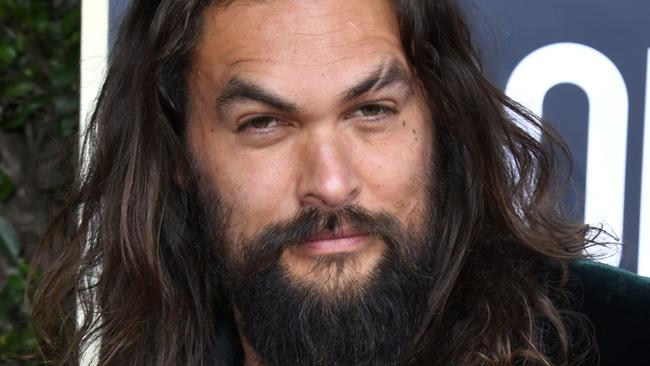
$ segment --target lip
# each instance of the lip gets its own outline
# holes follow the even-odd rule
[[[313,255],[319,255],[343,253],[351,252],[360,249],[367,241],[368,235],[362,232],[348,231],[335,232],[327,231],[323,231],[313,236],[309,239],[301,243],[300,248]]]

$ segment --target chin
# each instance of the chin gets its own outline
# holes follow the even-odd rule
[[[403,266],[397,254],[379,241],[365,250],[303,258],[284,253],[281,261],[245,278],[231,295],[233,303],[240,315],[239,322],[242,337],[250,342],[252,348],[267,365],[351,365],[398,366],[403,354],[419,326],[426,306],[426,296],[422,296],[430,287],[428,268],[424,264],[413,267]]]

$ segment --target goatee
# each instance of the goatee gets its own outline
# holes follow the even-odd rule
[[[300,210],[292,219],[267,226],[258,235],[241,243],[232,243],[224,239],[225,227],[210,225],[212,241],[230,248],[239,248],[243,251],[235,256],[222,251],[215,258],[221,268],[220,279],[232,306],[238,313],[238,324],[240,331],[264,365],[371,365],[376,366],[401,365],[421,324],[432,282],[432,227],[426,219],[416,228],[405,229],[394,216],[387,213],[372,213],[358,206],[348,206],[335,212],[323,210],[317,207]],[[283,252],[324,230],[335,232],[343,226],[351,227],[383,242],[385,249],[379,260],[368,273],[331,284],[325,289],[317,283],[296,281],[281,261]],[[343,276],[355,257],[354,252],[340,255],[323,255],[316,265],[322,270]],[[212,220],[218,215],[216,205],[203,211]]]

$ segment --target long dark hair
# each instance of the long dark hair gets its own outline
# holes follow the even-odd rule
[[[71,197],[44,238],[38,252],[43,273],[34,298],[34,316],[37,321],[45,354],[61,364],[76,363],[87,344],[98,338],[100,365],[200,365],[214,363],[226,356],[218,354],[215,331],[222,307],[219,290],[210,281],[202,240],[195,230],[196,209],[191,164],[184,141],[187,118],[186,78],[202,25],[203,10],[209,5],[222,6],[226,2],[203,0],[163,0],[159,1],[134,1],[121,27],[104,84],[85,139],[85,151],[91,158]],[[435,129],[434,144],[438,161],[437,201],[443,246],[433,253],[437,279],[429,295],[428,310],[406,364],[455,365],[568,364],[581,337],[580,316],[569,311],[563,285],[568,275],[568,262],[583,257],[591,227],[566,220],[558,207],[565,175],[560,174],[557,154],[568,154],[565,146],[551,128],[502,93],[486,79],[458,5],[452,0],[394,0],[405,52],[427,98]],[[544,137],[541,142],[525,131],[538,128]]]

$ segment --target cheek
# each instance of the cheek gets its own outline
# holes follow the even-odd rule
[[[260,227],[267,223],[273,212],[277,211],[288,185],[286,181],[287,173],[284,167],[275,162],[257,158],[249,157],[245,154],[238,153],[234,143],[229,137],[229,132],[210,123],[197,114],[188,129],[187,143],[203,177],[203,183],[211,186],[206,188],[214,190],[218,195],[228,214],[228,231],[227,236],[232,239],[249,235]]]
[[[211,166],[211,179],[224,204],[230,209],[230,234],[236,237],[244,236],[249,237],[262,227],[276,220],[284,218],[281,214],[291,211],[288,205],[291,201],[290,193],[292,188],[290,163],[285,159],[261,159],[257,156],[251,156],[231,150],[212,153]]]
[[[420,123],[417,119],[411,120],[405,119],[401,124],[400,131],[377,146],[364,163],[365,176],[369,192],[379,207],[393,212],[405,223],[414,223],[418,220],[418,214],[424,212],[425,207],[428,196],[428,181],[431,176],[431,169],[432,149],[429,129],[424,123]]]

